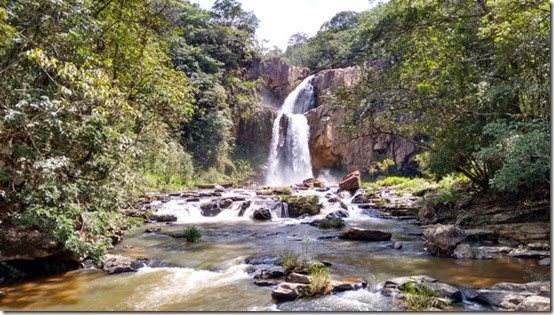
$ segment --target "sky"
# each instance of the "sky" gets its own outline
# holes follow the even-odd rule
[[[329,20],[337,13],[343,11],[353,11],[360,12],[371,8],[378,1],[366,0],[270,0],[236,0],[242,4],[242,8],[247,11],[253,11],[260,21],[257,31],[258,40],[266,39],[270,41],[263,47],[271,47],[275,45],[284,51],[291,35],[302,31],[311,37],[315,35],[323,23]],[[192,3],[198,3],[202,9],[210,9],[216,0],[191,0]]]

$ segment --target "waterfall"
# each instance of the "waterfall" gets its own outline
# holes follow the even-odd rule
[[[309,149],[309,126],[306,118],[303,114],[315,106],[314,89],[312,82],[314,76],[312,75],[303,80],[287,97],[281,107],[273,125],[269,159],[268,162],[269,166],[266,176],[266,185],[275,186],[281,186],[299,183],[305,179],[313,177],[310,152]]]

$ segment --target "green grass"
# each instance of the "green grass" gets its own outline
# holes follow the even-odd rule
[[[332,288],[332,284],[329,267],[326,266],[317,261],[310,263],[307,269],[310,277],[312,278],[310,283],[308,292],[309,296],[325,295],[331,292]]]
[[[440,299],[440,294],[436,290],[432,289],[429,285],[425,284],[417,284],[413,282],[406,282],[399,287],[400,291],[404,294],[404,298],[403,302],[408,309],[414,311],[421,311],[426,310],[432,307],[439,307],[448,305],[452,302],[447,299]]]
[[[289,273],[293,271],[293,270],[302,266],[301,260],[300,259],[299,254],[294,251],[290,250],[284,250],[279,257],[279,260],[285,272],[285,273]]]
[[[194,243],[200,241],[201,237],[202,237],[202,233],[199,229],[194,226],[187,228],[184,231],[184,236],[187,241],[190,242]]]

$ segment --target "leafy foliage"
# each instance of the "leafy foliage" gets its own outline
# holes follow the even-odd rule
[[[324,295],[330,293],[332,289],[332,285],[329,267],[324,265],[318,261],[316,261],[309,264],[307,268],[309,276],[311,277],[311,281],[309,285],[308,296]]]
[[[197,227],[193,226],[189,227],[184,230],[184,236],[187,241],[190,242],[194,243],[200,241],[201,238],[203,234],[202,233]]]

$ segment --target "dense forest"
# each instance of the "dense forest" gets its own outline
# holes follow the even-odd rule
[[[354,89],[339,93],[343,106],[354,107],[357,114],[351,122],[367,124],[376,133],[393,133],[419,143],[421,151],[417,158],[422,174],[435,179],[458,172],[470,179],[478,190],[500,194],[550,190],[550,4],[546,1],[481,0],[441,1],[392,0],[364,13],[341,12],[323,25],[313,38],[301,33],[293,35],[285,52],[263,49],[254,36],[259,20],[234,0],[217,0],[210,11],[183,0],[0,0],[0,188],[3,192],[0,213],[2,224],[31,226],[48,232],[50,238],[76,254],[98,258],[109,247],[115,226],[127,223],[118,210],[130,196],[157,189],[187,187],[197,183],[235,179],[247,176],[254,167],[235,145],[236,122],[258,108],[257,81],[248,81],[246,73],[254,58],[281,58],[291,64],[308,67],[313,71],[357,65],[365,69],[364,81]]]

